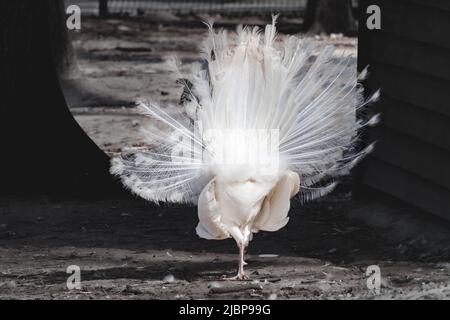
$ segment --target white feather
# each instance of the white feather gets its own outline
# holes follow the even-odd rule
[[[373,145],[359,152],[356,148],[359,130],[366,125],[375,125],[379,119],[379,114],[365,122],[357,120],[357,111],[378,99],[379,90],[365,100],[358,81],[367,78],[367,68],[357,77],[355,57],[338,56],[333,46],[318,47],[313,42],[292,37],[277,40],[274,16],[272,25],[267,25],[263,33],[258,28],[240,27],[232,34],[222,31],[217,32],[208,23],[209,33],[202,46],[202,57],[207,63],[206,69],[195,65],[189,78],[193,84],[192,101],[186,108],[194,123],[183,121],[183,112],[176,116],[170,115],[154,103],[140,103],[145,114],[157,120],[167,130],[162,132],[148,131],[148,144],[156,147],[150,151],[136,156],[113,159],[111,172],[121,177],[123,182],[136,194],[153,201],[197,201],[200,194],[199,209],[200,224],[197,231],[200,236],[210,239],[220,239],[231,236],[239,243],[248,243],[252,233],[258,230],[277,230],[286,224],[290,197],[297,192],[300,183],[300,196],[303,201],[309,201],[333,191],[338,182],[332,182],[322,187],[323,182],[349,173],[350,169],[373,149]],[[262,175],[259,163],[228,164],[218,161],[218,157],[235,155],[237,149],[244,159],[253,159],[261,154],[253,147],[239,149],[237,145],[251,141],[242,133],[235,144],[230,136],[205,138],[205,133],[213,129],[223,131],[276,130],[279,134],[279,149],[269,151],[269,158],[278,160],[275,170]],[[172,71],[179,74],[179,62],[171,59]],[[189,150],[192,146],[196,147],[187,154],[176,155],[178,149]],[[270,210],[270,205],[281,210]]]

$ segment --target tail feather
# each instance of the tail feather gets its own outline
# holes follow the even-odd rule
[[[359,132],[363,127],[379,123],[380,116],[376,115],[368,120],[358,120],[356,113],[379,99],[379,90],[365,100],[359,82],[368,76],[367,68],[357,75],[355,57],[337,54],[333,46],[318,47],[314,42],[290,36],[278,41],[275,24],[277,17],[273,16],[273,23],[263,30],[240,26],[234,34],[214,30],[212,23],[207,23],[209,33],[202,46],[203,67],[194,66],[190,76],[180,74],[177,60],[171,60],[172,68],[180,79],[188,79],[193,86],[188,86],[186,110],[192,121],[187,125],[177,118],[171,116],[156,104],[140,104],[146,115],[156,119],[182,139],[165,141],[163,133],[148,133],[149,139],[158,146],[157,156],[149,153],[142,156],[140,161],[114,160],[112,172],[119,175],[131,189],[151,200],[172,200],[194,198],[207,182],[204,178],[227,172],[215,164],[215,145],[204,139],[203,134],[206,130],[250,129],[278,130],[280,139],[279,151],[280,171],[291,170],[299,173],[301,184],[301,198],[306,201],[326,194],[335,188],[336,182],[321,187],[322,182],[333,180],[346,173],[374,148],[370,146],[363,150],[358,150]],[[187,157],[173,155],[176,148],[188,148],[193,145],[197,146],[196,152],[200,154],[193,162],[185,161]],[[248,148],[247,153],[255,152],[254,148]],[[229,149],[223,152],[234,152],[232,145]],[[207,157],[201,156],[204,152],[208,153]]]

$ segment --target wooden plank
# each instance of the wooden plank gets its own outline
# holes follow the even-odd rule
[[[367,64],[371,64],[369,79],[364,83],[369,92],[381,88],[382,92],[381,101],[372,107],[383,112],[383,122],[380,127],[369,130],[368,137],[379,137],[379,142],[373,155],[366,159],[358,169],[356,178],[360,184],[365,184],[420,208],[450,220],[450,180],[448,164],[450,164],[450,107],[449,103],[450,99],[450,37],[447,32],[450,28],[450,1],[400,0],[360,0],[361,17],[366,17],[365,9],[368,5],[375,4],[381,7],[382,30],[367,30],[364,22],[359,24],[358,69],[364,68]]]
[[[413,5],[412,3],[405,3],[389,0],[382,0],[383,4],[381,9],[382,13],[382,29],[395,34],[404,36],[409,38],[443,47],[450,48],[450,37],[448,37],[448,30],[450,30],[450,12],[434,8]]]
[[[420,42],[384,32],[379,32],[374,40],[369,42],[369,59],[375,61],[384,62],[424,74],[441,78],[450,82],[450,50]]]
[[[369,135],[369,139],[378,141],[375,150],[371,156],[384,161],[401,169],[429,180],[443,187],[448,188],[450,193],[450,151],[438,148],[420,141],[416,139],[387,128],[379,128],[376,130],[372,130]]]
[[[367,159],[362,179],[367,185],[386,193],[390,194],[408,203],[418,207],[426,211],[433,213],[446,219],[450,219],[450,194],[449,190],[438,186],[426,180],[413,175],[381,161],[379,161],[373,159]]]
[[[448,0],[405,0],[409,3],[412,3],[420,5],[427,7],[431,7],[443,10],[450,11],[450,1]]]
[[[450,38],[447,31],[450,30],[450,12],[436,7],[420,5],[409,2],[398,0],[374,0],[370,1],[362,1],[363,7],[363,13],[362,17],[368,17],[364,10],[369,5],[378,5],[381,10],[381,29],[385,32],[391,33],[438,46],[446,48],[450,48]],[[370,31],[376,33],[379,31]],[[363,22],[361,25],[366,26]]]
[[[450,116],[450,82],[436,78],[415,73],[403,68],[374,61],[369,70],[371,72],[367,81],[368,88],[376,89],[374,88],[381,88],[382,96],[385,94],[398,100],[419,106],[423,108],[443,115]]]
[[[382,100],[378,104],[379,109],[382,114],[382,126],[395,130],[429,144],[448,150],[450,150],[450,117],[444,116],[427,110],[423,108],[402,102],[394,99],[386,95],[384,95]]]

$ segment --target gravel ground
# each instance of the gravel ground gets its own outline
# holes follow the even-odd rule
[[[237,263],[237,250],[232,240],[210,241],[197,238],[194,230],[197,222],[196,208],[187,206],[155,206],[137,199],[123,200],[5,199],[0,199],[0,299],[260,299],[450,299],[449,226],[439,221],[424,220],[375,202],[352,201],[351,181],[344,181],[343,185],[330,196],[304,206],[294,201],[289,224],[279,232],[257,234],[250,245],[247,259],[251,281],[224,281],[221,277],[234,275]],[[138,129],[148,121],[138,114],[133,106],[136,99],[145,98],[176,105],[180,92],[168,75],[163,62],[166,56],[174,54],[188,64],[198,60],[197,48],[206,30],[195,26],[163,23],[149,23],[144,20],[106,20],[84,19],[81,32],[74,34],[74,46],[77,63],[63,81],[66,97],[76,119],[84,129],[101,148],[110,154],[140,148],[143,143]],[[316,41],[336,43],[340,51],[356,54],[356,39],[335,35],[330,37],[316,37]],[[371,265],[379,265],[381,272],[381,291],[378,295],[367,288],[366,268]],[[67,290],[67,267],[71,265],[80,265],[82,285],[81,290]],[[265,23],[264,18],[251,18],[253,23]],[[219,22],[228,27],[231,22],[219,18]],[[296,26],[291,20],[290,29]]]

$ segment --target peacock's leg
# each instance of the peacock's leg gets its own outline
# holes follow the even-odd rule
[[[246,274],[244,270],[244,266],[247,264],[244,260],[245,249],[245,245],[243,243],[239,243],[238,245],[239,251],[239,257],[238,272],[236,276],[232,277],[224,277],[225,280],[248,280],[249,278],[247,274]]]
[[[240,254],[239,267],[237,277],[240,280],[247,280],[248,278],[248,277],[245,273],[244,269],[244,265],[248,264],[244,261],[245,247],[245,245],[243,244],[239,244],[239,256]]]

